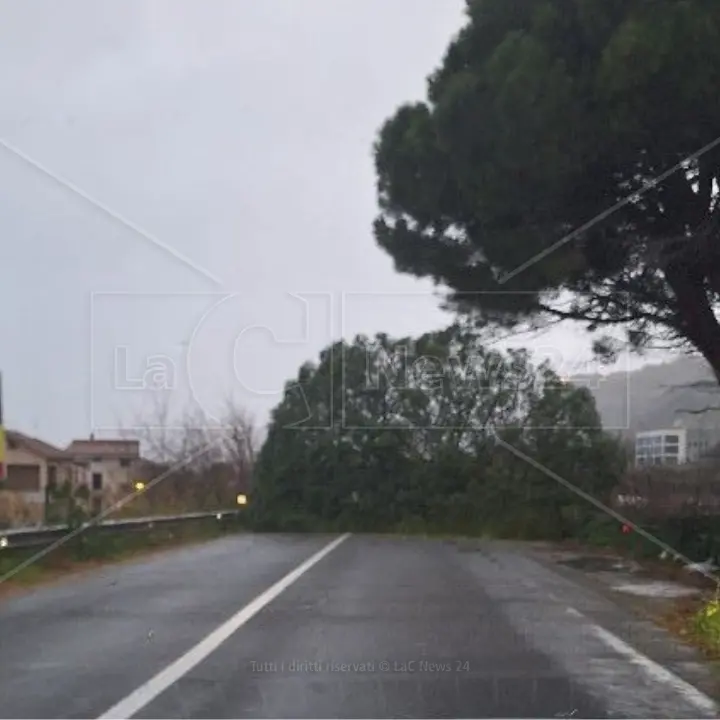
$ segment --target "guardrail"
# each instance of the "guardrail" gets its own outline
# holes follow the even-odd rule
[[[138,530],[149,529],[158,524],[168,524],[176,522],[214,518],[220,520],[239,516],[241,511],[237,510],[227,510],[223,511],[191,513],[169,516],[152,516],[148,517],[104,520],[97,522],[90,521],[74,528],[66,524],[61,525],[12,528],[0,531],[0,549],[7,548],[35,547],[47,545],[74,530],[94,528],[102,530]]]

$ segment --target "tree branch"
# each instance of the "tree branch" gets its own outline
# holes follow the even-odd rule
[[[686,409],[679,409],[675,411],[675,414],[684,414],[697,415],[704,414],[715,411],[720,411],[720,406],[708,406],[701,409],[696,410]]]

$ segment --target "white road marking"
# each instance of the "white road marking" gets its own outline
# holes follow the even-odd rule
[[[674,690],[687,702],[694,707],[714,716],[719,710],[714,700],[664,667],[643,654],[612,633],[598,625],[590,622],[583,614],[574,608],[568,606],[567,613],[585,620],[589,629],[596,637],[613,650],[626,658],[634,665],[643,671],[646,676],[651,680]]]
[[[334,540],[262,593],[202,640],[187,652],[100,716],[98,720],[126,720],[130,718],[207,657],[235,632],[328,554],[349,537],[351,533],[347,533]]]

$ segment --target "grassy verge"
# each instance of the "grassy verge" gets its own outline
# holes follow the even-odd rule
[[[0,596],[10,594],[22,589],[53,581],[69,574],[90,570],[107,564],[125,561],[170,548],[212,540],[231,533],[242,532],[245,528],[236,520],[203,519],[170,526],[162,526],[130,532],[112,532],[89,529],[66,543],[20,569],[15,570],[39,553],[39,548],[0,549],[0,577],[10,576],[0,584]]]
[[[659,624],[673,634],[702,652],[703,656],[717,666],[720,666],[720,607],[714,593],[706,593],[699,597],[685,598],[674,601],[669,609],[656,618]]]

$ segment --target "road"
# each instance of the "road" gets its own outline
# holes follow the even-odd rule
[[[683,679],[662,660],[672,641],[658,634],[646,643],[649,629],[612,601],[547,566],[522,549],[501,544],[362,536],[246,536],[236,536],[104,569],[0,603],[0,716],[10,718],[224,718],[717,717],[711,698]]]

